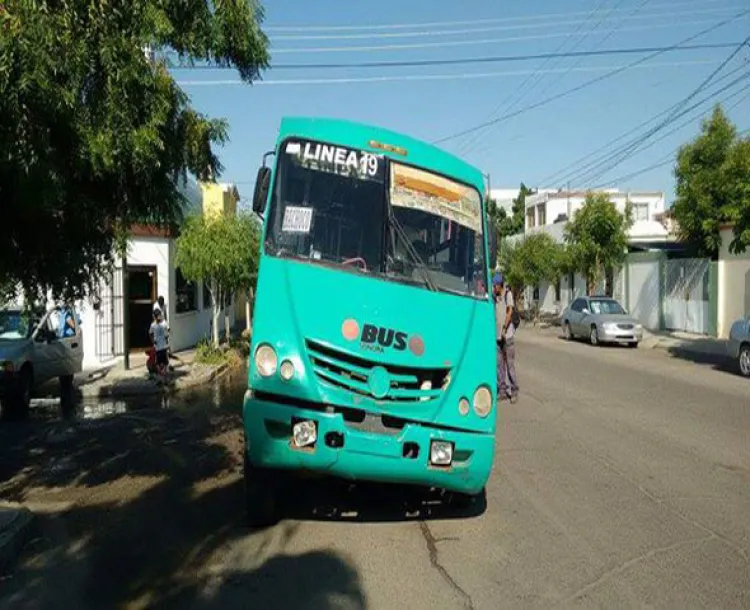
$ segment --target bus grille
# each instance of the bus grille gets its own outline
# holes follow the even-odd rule
[[[399,366],[375,362],[334,349],[315,341],[307,340],[306,345],[309,357],[316,375],[322,381],[330,385],[348,390],[356,394],[387,402],[425,402],[438,399],[447,387],[450,380],[450,368],[420,368]],[[389,375],[390,387],[387,394],[381,398],[377,398],[372,394],[369,384],[369,374],[376,367],[385,368]]]

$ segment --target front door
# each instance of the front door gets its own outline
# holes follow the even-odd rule
[[[128,292],[126,303],[129,313],[129,344],[131,349],[144,349],[149,347],[150,343],[148,332],[153,319],[153,305],[157,297],[157,266],[129,266],[127,270],[128,276]]]

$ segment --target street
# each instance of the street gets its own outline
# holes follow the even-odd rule
[[[45,468],[31,423],[23,447],[3,445],[7,481],[0,484],[0,498],[33,502],[40,515],[38,530],[12,574],[0,580],[0,607],[29,608],[61,607],[328,608],[356,609],[427,608],[747,608],[750,604],[750,402],[748,381],[711,366],[675,359],[663,350],[604,348],[565,342],[551,332],[523,328],[517,340],[521,398],[517,404],[501,403],[495,470],[488,487],[486,511],[478,515],[457,515],[439,506],[432,510],[427,495],[417,515],[399,509],[404,493],[378,488],[353,492],[313,482],[300,492],[299,511],[273,529],[253,533],[242,524],[238,414],[196,415],[202,424],[188,428],[177,414],[118,416],[126,431],[84,427],[73,451],[78,471],[57,477]]]

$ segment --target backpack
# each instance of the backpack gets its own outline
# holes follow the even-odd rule
[[[511,318],[511,322],[513,325],[515,330],[518,330],[521,320],[520,315],[515,305],[515,300],[512,309]],[[505,296],[503,297],[507,308],[507,300]]]

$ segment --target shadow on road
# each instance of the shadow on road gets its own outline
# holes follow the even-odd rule
[[[673,358],[700,365],[709,366],[715,370],[730,374],[737,375],[737,364],[730,357],[723,353],[712,353],[700,347],[701,340],[696,340],[689,345],[672,346],[667,348],[667,353]],[[705,343],[709,343],[713,340],[706,340]]]
[[[345,481],[332,478],[303,479],[298,477],[289,477],[287,483],[287,503],[283,516],[299,521],[341,521],[371,523],[398,522],[402,521],[466,519],[482,516],[487,509],[486,496],[482,494],[467,506],[452,505],[450,494],[413,486],[370,483],[360,483],[353,485]]]
[[[302,521],[343,520],[366,522],[460,518],[481,515],[487,506],[484,496],[467,511],[450,506],[436,493],[405,487],[370,485],[352,486],[334,479],[307,480],[297,487],[293,508],[279,526],[258,532],[245,526],[241,458],[242,444],[241,417],[237,412],[199,409],[183,412],[153,409],[98,419],[51,423],[33,418],[13,426],[0,427],[0,499],[24,503],[37,514],[37,529],[10,574],[0,576],[0,607],[27,608],[193,607],[198,608],[342,607],[365,608],[365,601],[355,569],[338,555],[321,550],[293,556],[287,549]]]
[[[37,514],[36,534],[27,544],[12,573],[0,576],[0,607],[27,608],[110,608],[114,607],[245,608],[250,607],[365,608],[365,602],[355,570],[336,554],[320,551],[291,557],[283,551],[296,534],[298,526],[287,522],[267,531],[252,531],[244,525],[243,485],[240,472],[241,430],[239,414],[223,412],[190,413],[190,417],[167,411],[149,411],[78,423],[73,430],[32,420],[3,430],[0,440],[0,498],[27,503]],[[225,561],[232,547],[240,542],[245,554],[242,562]]]

